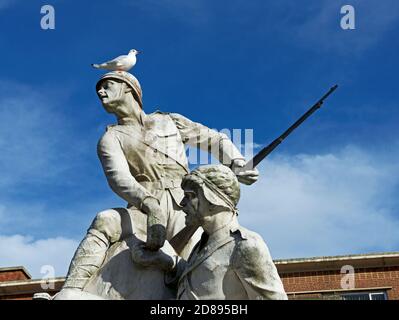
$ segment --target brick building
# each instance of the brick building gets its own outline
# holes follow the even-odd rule
[[[322,299],[355,300],[399,300],[399,252],[387,253],[360,255],[336,256],[282,260],[274,260],[290,299]],[[43,280],[33,279],[24,267],[12,267],[10,268],[0,268],[0,299],[31,299],[34,293],[47,292],[52,295],[59,291],[64,281],[63,277]]]
[[[14,267],[0,268],[0,300],[8,299],[15,300],[30,300],[35,293],[46,292],[53,295],[60,290],[64,281],[64,277],[43,280],[39,279],[33,279],[27,270],[21,266]]]
[[[333,299],[356,300],[399,300],[399,252],[387,253],[324,257],[298,259],[280,260],[275,261],[277,267],[284,284],[285,289],[290,299]]]

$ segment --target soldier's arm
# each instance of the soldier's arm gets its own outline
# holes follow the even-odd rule
[[[129,203],[141,208],[143,200],[153,196],[146,189],[137,182],[130,172],[128,164],[118,139],[112,131],[108,130],[98,142],[97,151],[101,164],[109,185],[114,192]]]
[[[209,152],[219,160],[224,165],[230,166],[234,160],[244,160],[243,156],[226,134],[220,133],[205,126],[199,123],[194,122],[179,114],[175,113],[169,113],[179,131],[184,143],[194,147],[198,147],[203,150]]]
[[[112,131],[108,130],[100,140],[98,144],[98,155],[102,164],[103,169],[111,189],[122,198],[148,215],[147,222],[147,240],[146,244],[148,249],[157,250],[162,247],[166,238],[166,220],[167,218],[159,204],[159,200],[137,182],[130,172],[128,163],[126,159],[118,139]]]
[[[237,244],[233,254],[231,265],[246,291],[249,299],[282,300],[288,299],[287,297],[282,283],[267,247],[263,240],[259,235],[247,237],[249,238],[245,240],[242,240]]]

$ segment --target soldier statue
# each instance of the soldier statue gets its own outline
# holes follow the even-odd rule
[[[132,74],[125,71],[114,71],[104,74],[96,85],[97,93],[105,110],[117,117],[117,124],[109,125],[98,143],[98,155],[109,186],[119,196],[126,201],[128,207],[105,210],[97,214],[88,230],[86,235],[79,245],[71,262],[64,286],[53,299],[175,299],[175,291],[164,284],[164,272],[159,266],[148,267],[132,260],[131,248],[137,248],[137,243],[145,242],[145,249],[155,252],[162,247],[174,251],[168,242],[185,227],[185,216],[180,204],[184,194],[181,185],[182,179],[189,171],[185,148],[186,144],[197,147],[213,154],[224,165],[237,172],[246,165],[244,157],[227,136],[175,113],[156,112],[149,114],[144,113],[141,87],[138,81]],[[200,227],[186,243],[180,243],[181,249],[178,253],[181,258],[187,259],[195,244],[200,239],[202,231]],[[247,184],[253,184],[258,178],[258,170],[252,169],[241,171],[237,176],[240,182]]]

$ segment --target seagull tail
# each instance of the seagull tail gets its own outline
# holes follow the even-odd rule
[[[99,69],[100,67],[100,65],[98,64],[91,64],[93,67]]]

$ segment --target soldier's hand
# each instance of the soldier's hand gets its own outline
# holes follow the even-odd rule
[[[232,171],[236,174],[238,181],[244,184],[249,185],[250,185],[257,181],[259,177],[259,172],[255,167],[251,170],[243,170],[246,164],[245,160],[241,159],[238,159],[234,160],[231,167]]]
[[[147,236],[146,247],[150,250],[155,251],[159,249],[163,246],[166,239],[166,215],[159,204],[157,199],[151,197],[147,197],[142,203],[141,208],[143,212],[147,214]]]
[[[131,246],[131,254],[133,261],[145,267],[156,267],[161,269],[167,272],[172,271],[176,264],[177,256],[172,256],[168,254],[163,250],[154,251],[148,250],[144,242],[139,241]]]

